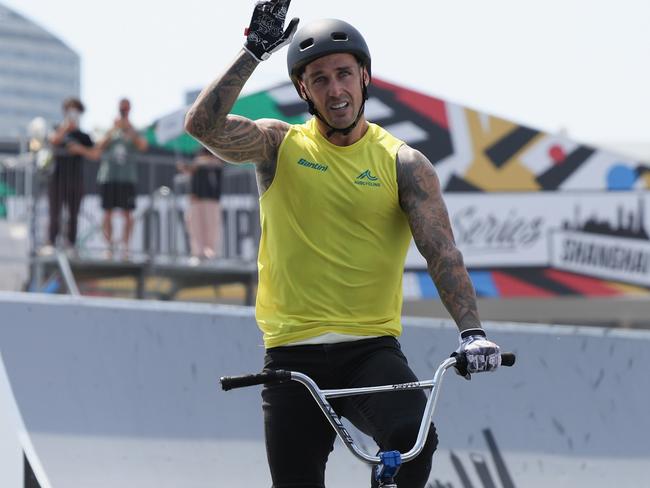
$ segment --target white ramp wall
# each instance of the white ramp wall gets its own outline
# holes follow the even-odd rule
[[[261,369],[263,350],[251,309],[190,304],[55,297],[9,293],[0,295],[0,352],[4,368],[0,368],[0,433],[15,432],[0,439],[0,469],[0,487],[22,488],[22,449],[27,455],[43,488],[167,488],[249,487],[270,485],[263,447],[259,387],[223,393],[218,387],[218,376],[256,371]],[[650,382],[646,362],[650,333],[514,324],[485,324],[493,339],[519,355],[516,367],[476,376],[468,383],[452,373],[446,377],[435,418],[441,440],[429,486],[453,488],[649,487]],[[401,343],[416,372],[423,378],[457,346],[457,333],[448,321],[407,319]],[[369,470],[338,445],[328,468],[328,487],[368,486]]]

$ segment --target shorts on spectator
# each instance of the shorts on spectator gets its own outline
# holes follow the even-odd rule
[[[102,208],[105,210],[110,210],[118,208],[126,210],[135,210],[135,186],[133,183],[123,182],[109,182],[100,185],[100,191],[102,203]]]

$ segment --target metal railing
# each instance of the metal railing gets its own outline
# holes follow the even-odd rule
[[[135,223],[129,251],[135,255],[189,256],[189,238],[184,216],[189,200],[187,179],[178,173],[176,166],[177,159],[174,155],[149,153],[138,157],[138,182],[136,186],[136,207],[134,211]],[[48,241],[49,210],[48,191],[51,176],[36,168],[35,156],[27,151],[17,155],[0,155],[0,221],[24,226],[28,231],[28,255],[36,255]],[[222,210],[222,258],[254,260],[259,240],[258,198],[254,172],[250,167],[225,166],[223,175],[221,206]],[[98,162],[86,161],[83,172],[83,195],[79,211],[76,250],[77,254],[99,254],[109,248],[102,234],[102,220],[103,212],[96,178]],[[63,204],[58,244],[63,245],[61,237],[70,221],[68,207]],[[119,212],[114,218],[115,235],[119,236],[121,229]],[[0,255],[7,254],[5,249],[0,251]],[[66,202],[66,195],[60,197]]]
[[[0,289],[47,291],[49,282],[56,281],[71,293],[79,293],[73,271],[85,266],[87,271],[101,269],[104,261],[114,270],[137,267],[139,297],[143,296],[144,278],[155,272],[150,263],[165,263],[180,272],[190,256],[190,239],[185,217],[190,201],[188,180],[177,171],[178,157],[167,153],[146,152],[137,158],[138,178],[134,215],[134,228],[127,253],[111,253],[102,231],[103,212],[96,177],[99,163],[90,161],[83,162],[83,194],[78,214],[76,241],[74,248],[67,246],[65,237],[70,218],[68,207],[62,204],[59,235],[53,246],[49,246],[48,228],[51,218],[49,210],[52,176],[39,168],[36,154],[27,151],[23,143],[18,154],[3,154],[0,146],[0,272]],[[255,262],[259,240],[258,197],[253,167],[225,166],[222,175],[220,253],[210,266],[201,268],[209,278],[214,275],[217,282],[234,273],[247,285],[246,302],[252,302],[251,265]],[[115,241],[121,237],[123,215],[119,211],[113,218]],[[181,284],[176,280],[176,286],[184,286],[200,278],[184,277]],[[64,203],[72,195],[57,195]],[[53,262],[58,271],[48,277]],[[51,256],[44,258],[46,249]]]

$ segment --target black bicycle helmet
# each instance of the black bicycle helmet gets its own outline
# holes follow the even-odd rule
[[[336,53],[349,53],[354,55],[367,69],[369,75],[371,75],[371,56],[366,42],[358,30],[348,23],[337,19],[322,19],[310,23],[301,28],[295,35],[288,49],[287,62],[289,75],[296,89],[300,95],[298,80],[307,64],[323,56]]]

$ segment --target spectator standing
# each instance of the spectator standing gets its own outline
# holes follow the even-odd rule
[[[82,102],[77,98],[67,98],[63,103],[63,110],[64,120],[49,137],[49,141],[52,147],[53,157],[53,166],[48,186],[49,214],[48,242],[41,250],[41,254],[47,255],[53,253],[61,229],[61,215],[63,207],[67,208],[68,217],[67,230],[63,246],[73,248],[76,244],[79,212],[83,195],[83,159],[98,159],[98,153],[90,136],[80,129],[80,120],[85,108]]]
[[[134,128],[129,119],[131,105],[128,99],[124,98],[119,101],[119,115],[115,120],[113,126],[107,133],[99,144],[99,149],[102,153],[101,162],[97,177],[104,213],[102,225],[103,234],[108,244],[108,252],[111,257],[117,244],[113,239],[113,215],[117,208],[122,212],[124,224],[121,236],[124,256],[128,254],[129,242],[132,234],[134,222],[132,213],[135,208],[135,204],[137,177],[137,168],[134,154],[138,151],[146,151],[148,147],[147,141]]]
[[[190,175],[190,197],[189,208],[185,215],[190,241],[191,257],[203,260],[216,258],[220,252],[220,238],[222,222],[220,201],[221,193],[223,164],[222,160],[214,156],[207,148],[201,148],[197,153],[190,164],[179,163],[178,167],[182,173]]]

